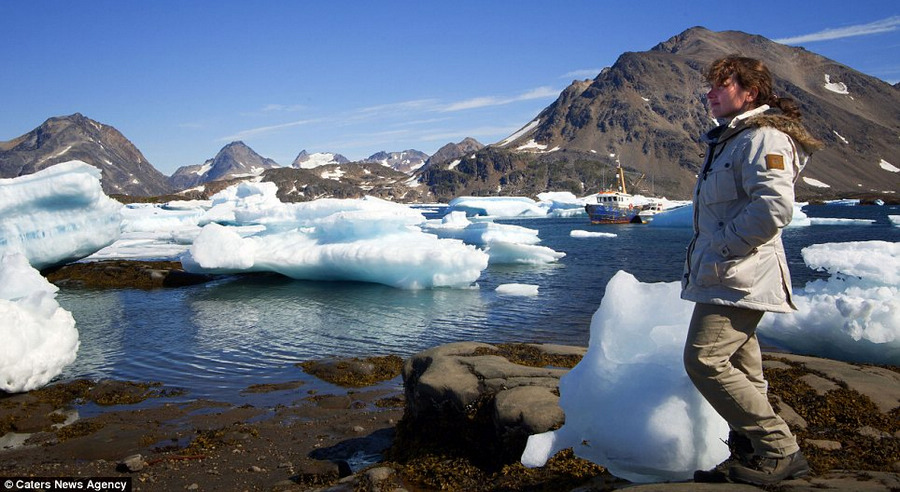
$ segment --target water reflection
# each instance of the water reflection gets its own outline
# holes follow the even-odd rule
[[[436,320],[484,316],[486,306],[478,290],[443,289],[425,290],[403,290],[375,284],[344,282],[313,282],[293,280],[274,275],[241,278],[218,285],[198,293],[187,302],[193,324],[197,327],[199,343],[213,347],[231,347],[239,345],[252,356],[264,356],[272,360],[293,361],[328,355],[343,356],[365,353],[402,353],[417,349],[429,341],[422,336]]]
[[[295,281],[274,274],[233,278],[207,285],[168,290],[66,291],[60,298],[60,304],[74,313],[82,343],[76,362],[66,369],[61,379],[80,377],[160,381],[169,386],[186,388],[193,397],[222,397],[223,393],[234,394],[252,384],[296,379],[301,373],[293,365],[300,361],[330,356],[338,357],[395,354],[405,356],[434,345],[479,336],[492,303],[485,301],[482,289],[403,290],[375,284]]]
[[[79,335],[80,343],[75,362],[64,369],[63,378],[73,374],[89,374],[96,378],[105,378],[114,377],[115,363],[125,353],[123,323],[124,313],[118,291],[86,291],[61,289],[57,295],[57,300],[61,307],[72,312]]]

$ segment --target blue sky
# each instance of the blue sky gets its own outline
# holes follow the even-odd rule
[[[155,167],[169,176],[179,166],[202,163],[231,141],[242,140],[262,155],[288,166],[300,151],[340,153],[355,161],[379,151],[415,149],[431,154],[445,144],[471,136],[486,144],[498,142],[531,120],[574,79],[592,78],[626,51],[644,51],[695,25],[714,30],[737,30],[795,44],[893,84],[900,81],[900,1],[819,1],[691,2],[689,7],[673,1],[413,1],[140,1],[2,0],[0,4],[0,141],[15,138],[39,126],[46,118],[77,113],[117,128],[138,147]]]

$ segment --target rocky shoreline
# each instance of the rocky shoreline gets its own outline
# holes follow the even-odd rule
[[[165,386],[112,381],[76,381],[56,384],[28,393],[0,397],[0,477],[131,477],[133,490],[560,490],[597,491],[632,487],[639,490],[754,490],[745,485],[677,483],[635,485],[612,476],[601,467],[562,452],[543,467],[529,470],[517,462],[528,435],[559,427],[565,418],[557,403],[559,378],[581,358],[586,348],[551,345],[497,345],[464,341],[435,347],[402,361],[394,356],[363,359],[310,361],[301,365],[307,373],[343,385],[336,392],[309,392],[300,382],[252,386],[245,391],[285,393],[290,403],[266,407],[191,400],[170,404]],[[789,354],[766,353],[765,362],[773,400],[797,434],[814,471],[808,478],[781,483],[778,490],[900,490],[900,368],[852,364]],[[89,403],[107,408],[91,417],[78,418],[74,409]]]

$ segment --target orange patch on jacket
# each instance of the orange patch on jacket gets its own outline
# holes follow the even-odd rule
[[[784,157],[779,154],[767,154],[765,157],[767,170],[784,170]]]

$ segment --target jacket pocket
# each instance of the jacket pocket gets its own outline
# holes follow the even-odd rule
[[[735,181],[733,167],[731,163],[725,163],[711,169],[703,180],[700,193],[700,197],[701,203],[714,204],[734,200],[738,197]]]
[[[710,251],[702,261],[697,273],[697,284],[704,287],[723,287],[743,292],[749,294],[756,279],[757,267],[759,263],[758,255],[752,254],[748,256],[725,258],[714,252]]]
[[[750,256],[731,258],[716,264],[716,266],[722,285],[737,290],[749,293],[756,280],[757,275],[757,267],[759,263],[759,257],[755,254],[751,254]]]

